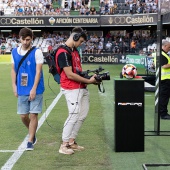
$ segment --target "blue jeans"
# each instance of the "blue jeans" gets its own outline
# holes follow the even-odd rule
[[[36,113],[40,113],[42,112],[43,96],[42,94],[37,94],[39,95],[36,95],[35,99],[31,101],[29,101],[29,96],[18,96],[18,107],[17,114],[23,114],[34,113],[38,114]]]

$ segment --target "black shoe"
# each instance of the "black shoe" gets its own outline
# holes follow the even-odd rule
[[[168,114],[164,115],[163,116],[162,114],[161,119],[170,120],[170,115]]]

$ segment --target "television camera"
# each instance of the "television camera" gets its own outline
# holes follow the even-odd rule
[[[99,82],[102,82],[102,80],[110,80],[110,73],[109,72],[105,72],[100,74],[98,74],[104,70],[100,65],[99,68],[93,70],[89,70],[83,71],[81,72],[77,70],[77,74],[78,74],[83,77],[89,79],[93,76],[88,74],[91,73],[97,74],[96,75],[95,79]]]
[[[102,82],[98,84],[98,88],[100,92],[104,93],[105,91],[102,80],[110,80],[110,74],[109,72],[99,73],[102,72],[104,70],[100,65],[99,68],[92,70],[88,70],[80,72],[81,71],[77,70],[77,74],[85,78],[89,79],[94,75],[89,75],[89,73],[91,73],[96,74],[96,75],[95,79],[99,82]],[[103,87],[102,91],[101,89],[101,83]]]

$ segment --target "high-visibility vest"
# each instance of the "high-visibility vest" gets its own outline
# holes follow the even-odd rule
[[[161,70],[161,80],[170,79],[170,68],[165,68],[167,69],[163,68]],[[170,57],[163,51],[162,50],[162,55],[167,58],[168,62],[169,65],[170,63]]]

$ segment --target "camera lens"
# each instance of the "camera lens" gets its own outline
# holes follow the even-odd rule
[[[103,72],[102,79],[103,80],[110,80],[110,73],[109,72],[105,72],[104,74]]]

